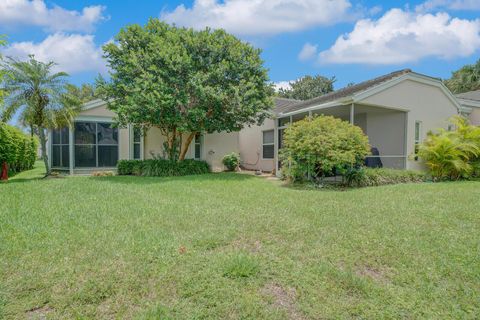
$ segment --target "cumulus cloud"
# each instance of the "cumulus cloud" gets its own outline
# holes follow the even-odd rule
[[[318,47],[317,45],[313,45],[309,43],[306,43],[303,47],[298,56],[299,60],[304,61],[310,60],[316,57],[317,53]]]
[[[241,35],[271,35],[286,32],[303,30],[311,27],[332,24],[350,19],[349,11],[352,6],[349,0],[223,0],[195,0],[193,6],[189,8],[182,4],[178,6],[172,11],[163,11],[159,17],[169,23],[200,29],[207,27],[225,29],[230,32]]]
[[[289,81],[283,81],[275,82],[273,83],[275,91],[277,91],[277,92],[281,89],[282,89],[286,90],[291,88],[291,87],[290,83],[295,81],[293,80]]]
[[[21,26],[37,26],[53,32],[62,31],[74,31],[89,32],[93,30],[96,23],[104,19],[103,13],[105,6],[92,6],[84,7],[82,11],[68,10],[58,6],[54,6],[49,8],[43,0],[0,0],[0,26],[6,27]]]
[[[464,10],[480,10],[480,0],[429,0],[419,5],[415,8],[417,12],[426,12],[431,11],[437,9]]]
[[[36,59],[40,61],[47,62],[53,61],[58,64],[55,71],[64,71],[71,74],[79,73],[87,71],[96,71],[102,73],[106,73],[106,67],[104,59],[102,57],[102,50],[94,44],[94,35],[80,35],[78,34],[68,35],[61,33],[57,33],[47,37],[46,39],[39,43],[29,42],[17,42],[10,45],[1,52],[5,55],[20,59],[25,59],[29,54],[34,54]]]
[[[480,48],[480,19],[471,20],[452,18],[446,13],[428,14],[421,14],[399,9],[392,9],[377,20],[364,19],[357,22],[352,32],[341,36],[337,39],[334,45],[327,50],[320,52],[318,60],[322,63],[350,63],[373,64],[396,64],[417,61],[426,57],[436,57],[444,59],[470,56]]]

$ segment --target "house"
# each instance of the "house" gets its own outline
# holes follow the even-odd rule
[[[239,132],[206,134],[197,136],[188,150],[187,157],[207,161],[215,172],[223,170],[222,159],[225,154],[232,152],[240,153],[242,166],[248,169],[279,172],[281,165],[278,160],[278,152],[282,145],[282,136],[285,129],[290,123],[315,115],[331,115],[352,123],[360,127],[369,138],[370,144],[379,154],[374,156],[385,167],[393,168],[422,169],[421,163],[413,157],[408,157],[415,152],[415,147],[423,140],[427,132],[441,127],[448,128],[448,117],[471,110],[461,104],[444,85],[441,80],[413,72],[409,69],[405,69],[335,91],[329,94],[305,101],[300,101],[277,98],[271,118],[266,120],[261,126],[251,126],[243,129]],[[49,154],[52,168],[56,170],[67,170],[71,173],[80,173],[103,169],[113,169],[119,159],[148,159],[162,154],[165,139],[157,128],[151,128],[143,136],[131,126],[124,128],[112,128],[114,115],[106,106],[106,101],[96,100],[85,104],[84,109],[76,118],[72,129],[55,130],[49,133]]]
[[[480,126],[480,90],[478,90],[455,95],[462,107],[462,112],[470,121],[474,125]]]

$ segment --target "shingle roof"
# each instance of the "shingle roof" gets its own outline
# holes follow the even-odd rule
[[[275,97],[274,100],[275,106],[273,112],[277,115],[284,112],[287,108],[302,101],[301,100],[289,99],[285,98]]]
[[[321,104],[352,96],[357,93],[365,91],[371,88],[379,85],[385,82],[390,80],[412,72],[412,70],[408,69],[404,69],[402,70],[396,71],[376,78],[343,88],[333,92],[308,100],[293,104],[282,109],[281,113],[288,113],[301,110],[312,106]]]
[[[464,93],[458,94],[456,96],[457,98],[470,100],[475,101],[480,101],[480,90],[476,90],[478,91],[472,91]]]

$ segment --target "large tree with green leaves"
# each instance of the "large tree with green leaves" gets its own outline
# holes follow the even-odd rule
[[[121,30],[113,42],[103,47],[111,72],[110,82],[99,78],[97,86],[109,103],[109,108],[117,114],[117,120],[120,126],[130,123],[142,128],[158,127],[167,139],[167,153],[171,159],[175,159],[175,147],[179,147],[179,160],[183,160],[190,144],[197,133],[228,132],[241,130],[245,125],[262,123],[267,116],[272,105],[267,73],[260,56],[260,50],[254,48],[222,30],[213,31],[209,29],[200,31],[172,26],[152,18],[144,27],[133,25]]]
[[[279,97],[301,100],[306,100],[314,98],[328,93],[333,91],[334,89],[333,85],[336,80],[335,77],[329,78],[320,75],[312,76],[307,75],[293,82],[290,82],[290,88],[285,89],[281,88],[278,92]]]
[[[445,81],[446,86],[455,94],[462,93],[470,91],[480,90],[480,59],[474,64],[470,64],[464,66],[458,70],[453,72],[451,78]]]
[[[50,168],[47,155],[46,138],[46,129],[59,128],[72,125],[74,118],[81,108],[81,104],[78,98],[69,94],[66,88],[67,84],[66,79],[68,75],[64,72],[54,72],[52,69],[57,65],[53,62],[46,63],[35,60],[34,56],[30,56],[27,61],[19,61],[10,57],[4,65],[7,71],[7,75],[4,81],[4,87],[6,91],[5,103],[0,112],[3,121],[8,121],[17,113],[19,113],[19,121],[30,126],[36,130],[39,136],[41,145],[42,155],[45,164],[47,176],[50,172]]]
[[[77,97],[82,103],[85,103],[95,99],[99,98],[99,96],[96,90],[95,86],[87,83],[84,83],[83,85],[77,86],[73,84],[68,84],[66,88],[67,88],[68,93],[72,95]]]

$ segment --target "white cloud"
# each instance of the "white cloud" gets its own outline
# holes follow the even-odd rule
[[[317,54],[318,47],[317,45],[313,45],[309,43],[306,43],[303,47],[298,56],[299,60],[304,61],[310,60],[315,58]]]
[[[46,39],[39,43],[27,42],[19,42],[13,43],[3,50],[3,55],[14,57],[20,59],[24,59],[30,54],[34,54],[36,59],[45,62],[54,61],[59,65],[55,67],[55,71],[64,71],[71,74],[89,71],[95,71],[105,73],[106,71],[105,61],[102,57],[102,50],[94,44],[94,35],[77,35],[79,34],[68,35],[61,33],[57,33],[47,37]]]
[[[365,19],[357,21],[353,31],[348,34],[339,37],[331,48],[319,54],[319,62],[324,63],[352,63],[375,64],[396,64],[417,61],[426,57],[436,57],[444,59],[450,59],[456,57],[464,57],[474,54],[480,47],[480,19],[471,20],[452,18],[447,13],[427,14],[420,14],[399,9],[392,9],[377,20]]]
[[[429,0],[415,7],[416,12],[426,12],[434,10],[439,8],[443,9],[458,10],[480,10],[480,0]]]
[[[289,81],[283,81],[275,82],[273,83],[275,91],[277,91],[277,92],[281,89],[290,89],[291,87],[290,83],[295,81],[293,80]]]
[[[20,26],[28,25],[41,27],[49,31],[83,31],[88,32],[92,31],[97,23],[105,18],[102,14],[105,9],[105,6],[92,6],[84,7],[81,12],[73,10],[67,10],[58,6],[54,6],[50,8],[45,4],[44,0],[0,0],[0,25],[5,27]]]
[[[351,5],[350,0],[231,0],[195,0],[192,7],[188,8],[182,4],[172,11],[163,11],[159,17],[167,22],[179,25],[201,29],[207,27],[225,29],[230,32],[241,35],[271,35],[283,32],[297,31],[320,25],[328,25],[347,20],[351,18],[349,12]]]

